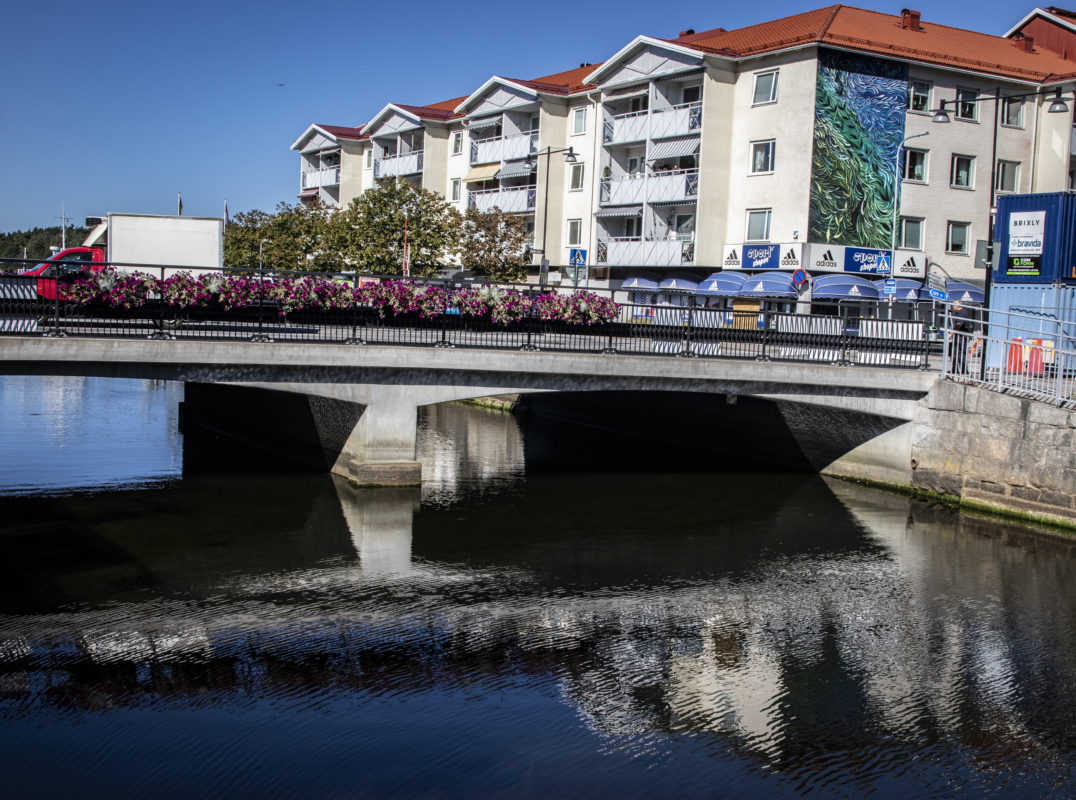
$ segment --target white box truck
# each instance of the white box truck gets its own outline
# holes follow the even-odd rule
[[[192,217],[188,216],[111,213],[103,218],[87,218],[87,224],[96,223],[81,247],[99,249],[104,241],[104,260],[121,270],[151,272],[159,276],[160,267],[165,267],[165,277],[177,271],[201,272],[205,270],[219,270],[223,265],[223,247],[224,219],[218,218]]]

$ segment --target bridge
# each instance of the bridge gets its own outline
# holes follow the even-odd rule
[[[188,383],[188,400],[197,395],[209,406],[203,420],[232,404],[225,394],[232,389],[262,392],[256,412],[250,404],[241,407],[243,414],[265,413],[268,421],[295,428],[296,408],[309,420],[305,433],[324,454],[327,468],[361,486],[412,485],[421,482],[421,467],[415,455],[417,409],[422,406],[493,395],[568,392],[677,392],[712,397],[715,410],[744,396],[774,402],[784,409],[816,409],[808,414],[784,413],[791,427],[844,452],[830,471],[898,483],[910,483],[911,440],[910,423],[920,402],[939,378],[936,372],[865,365],[851,366],[819,362],[715,358],[671,358],[667,356],[527,349],[519,350],[370,344],[348,347],[320,341],[253,342],[232,340],[7,336],[0,340],[0,374],[70,375],[173,380]],[[289,412],[265,408],[266,397],[289,397]]]

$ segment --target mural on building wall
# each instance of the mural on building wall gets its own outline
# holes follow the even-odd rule
[[[896,184],[897,152],[904,137],[908,76],[907,65],[866,56],[824,50],[820,51],[816,85],[816,100],[809,221],[809,241],[835,244],[889,249],[891,243]]]

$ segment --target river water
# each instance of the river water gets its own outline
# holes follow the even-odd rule
[[[426,482],[421,490],[356,491],[330,477],[234,463],[187,451],[176,427],[177,384],[90,379],[0,378],[0,784],[6,797],[801,797],[1076,797],[1076,546],[1069,540],[810,475],[771,473],[650,473],[609,463],[603,471],[553,470],[528,471],[524,433],[511,416],[463,406],[439,406],[424,414],[420,444]]]

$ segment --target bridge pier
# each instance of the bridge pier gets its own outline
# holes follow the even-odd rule
[[[421,484],[421,464],[416,458],[417,420],[417,405],[407,387],[389,385],[363,387],[364,408],[331,469],[333,473],[345,477],[358,486],[416,486]],[[352,390],[360,387],[345,387]]]

